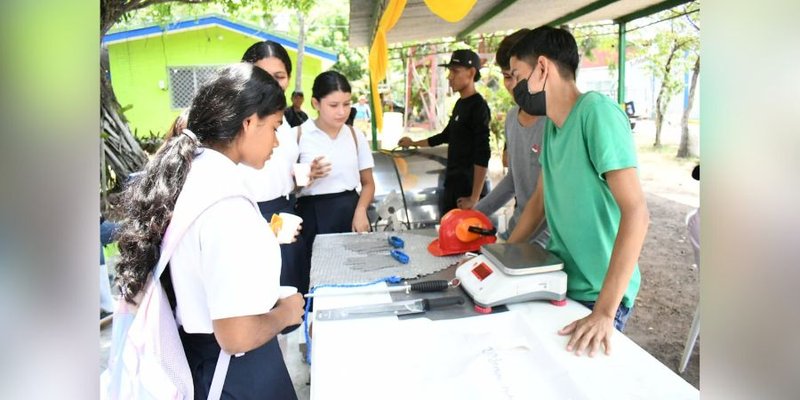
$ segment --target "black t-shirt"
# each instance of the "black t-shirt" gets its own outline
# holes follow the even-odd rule
[[[489,142],[489,133],[490,111],[487,103],[478,92],[466,98],[459,99],[455,105],[448,124],[442,132],[428,138],[428,144],[433,147],[443,143],[449,143],[446,172],[445,187],[450,182],[466,179],[471,187],[475,165],[487,167],[491,154]]]
[[[293,107],[289,107],[284,110],[284,115],[287,121],[291,127],[295,127],[300,125],[308,119],[308,115],[301,110],[296,112]]]

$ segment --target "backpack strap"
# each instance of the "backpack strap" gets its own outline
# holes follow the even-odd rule
[[[217,362],[212,379],[210,389],[209,388],[208,400],[220,400],[224,383],[227,373],[231,356],[232,355],[228,354],[221,349]]]
[[[351,134],[352,137],[355,144],[356,149],[357,153],[357,158],[358,156],[358,151],[359,149],[358,142],[357,140],[355,131],[352,125],[347,125],[350,130]]]
[[[172,220],[168,227],[169,239],[167,241],[167,234],[162,242],[164,245],[157,265],[154,272],[156,284],[160,284],[160,278],[165,270],[172,255],[186,232],[197,216],[195,218],[179,220]],[[209,400],[220,400],[224,383],[227,373],[231,356],[221,349],[217,362],[212,379],[208,397]]]
[[[174,228],[174,231],[168,231],[173,234],[169,239],[163,241],[164,247],[154,273],[156,282],[154,284],[160,284],[160,278],[166,268],[173,253],[191,224],[197,218],[193,218],[188,224],[184,221],[175,221],[177,224],[170,223],[169,228]],[[221,349],[217,362],[212,379],[208,397],[209,400],[218,400],[220,399],[231,356]]]

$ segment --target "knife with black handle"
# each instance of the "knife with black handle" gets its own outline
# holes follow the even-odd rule
[[[463,304],[465,300],[460,296],[449,296],[440,298],[408,300],[389,303],[367,305],[315,311],[315,321],[338,320],[364,318],[387,316],[397,316],[421,313],[432,310]]]
[[[319,293],[309,293],[303,296],[309,298],[321,296],[339,296],[348,295],[381,293],[402,292],[408,293],[413,292],[432,292],[443,291],[451,287],[455,287],[460,284],[457,279],[451,281],[443,280],[431,280],[412,283],[406,283],[399,285],[393,285],[382,287],[364,287],[350,288],[327,292]]]

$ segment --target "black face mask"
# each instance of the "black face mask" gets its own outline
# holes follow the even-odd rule
[[[515,102],[519,105],[520,109],[533,116],[546,116],[546,111],[545,92],[544,88],[546,85],[546,77],[542,90],[535,93],[530,93],[528,90],[528,80],[533,73],[533,70],[528,78],[518,82],[513,91]]]

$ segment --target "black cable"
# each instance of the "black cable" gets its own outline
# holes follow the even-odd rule
[[[406,228],[411,231],[410,220],[410,216],[409,216],[407,203],[401,177],[393,156],[391,156],[392,163],[398,182],[401,193],[400,193],[403,203],[404,210],[406,218]]]

